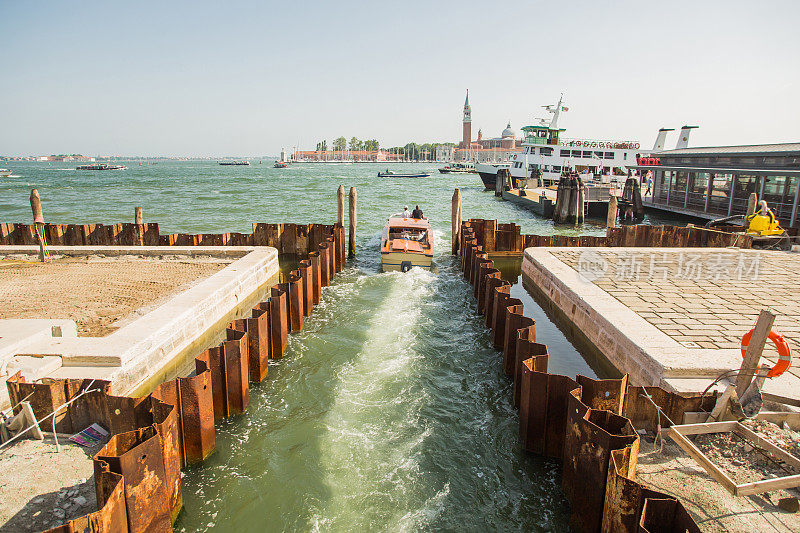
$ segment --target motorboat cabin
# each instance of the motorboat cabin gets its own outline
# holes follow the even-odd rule
[[[400,271],[405,272],[414,267],[420,267],[426,269],[431,269],[433,256],[433,238],[430,223],[426,218],[419,219],[405,218],[399,213],[389,218],[383,230],[381,244],[381,262],[383,271]]]

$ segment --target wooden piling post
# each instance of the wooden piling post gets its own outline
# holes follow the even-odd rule
[[[345,194],[343,185],[340,185],[337,191],[337,198],[338,216],[337,221],[343,228],[344,222],[344,200]]]
[[[136,228],[137,236],[136,234],[137,240],[136,244],[143,247],[144,243],[143,212],[142,207],[135,207],[135,212],[134,221]]]
[[[757,206],[758,200],[756,193],[751,193],[748,199],[746,214],[747,217],[754,214],[756,210]]]
[[[41,262],[45,262],[44,237],[44,220],[40,197],[37,189],[32,189],[30,197],[30,202],[34,221],[34,225],[37,239],[40,249],[39,258]]]
[[[460,191],[457,187],[453,192],[452,203],[451,226],[452,243],[451,250],[454,255],[458,253],[458,251],[460,240],[460,234],[462,214],[462,199]]]
[[[357,215],[356,205],[357,195],[355,187],[351,187],[349,194],[349,257],[355,257],[356,237]]]
[[[615,227],[618,215],[618,198],[614,195],[610,195],[608,204],[607,223],[607,228],[613,228]]]

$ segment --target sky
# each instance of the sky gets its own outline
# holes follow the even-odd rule
[[[515,131],[542,115],[541,105],[554,104],[562,92],[569,110],[560,120],[567,137],[635,140],[650,148],[658,128],[697,125],[689,145],[704,146],[800,141],[800,30],[800,1],[530,1],[280,2],[0,1],[0,156],[64,153],[170,156],[272,155],[284,148],[313,149],[318,141],[340,136],[378,139],[382,146],[460,140],[462,108],[466,89],[470,89],[474,136],[481,127],[485,137],[499,136],[509,119]]]

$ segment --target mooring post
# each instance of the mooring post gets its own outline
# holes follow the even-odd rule
[[[457,187],[453,192],[452,203],[451,228],[452,242],[452,254],[457,255],[460,241],[460,233],[462,214],[462,199],[460,191]]]
[[[135,211],[134,222],[136,227],[137,237],[137,245],[142,246],[144,245],[143,238],[144,240],[143,216],[143,212],[142,207],[135,207]]]
[[[33,189],[30,196],[30,201],[34,222],[34,226],[38,243],[40,248],[39,258],[41,262],[45,262],[44,237],[44,220],[40,197],[37,189]]]
[[[351,187],[349,194],[349,257],[355,257],[356,233],[357,218],[356,203],[357,195],[355,187]]]
[[[343,228],[344,220],[344,200],[345,194],[343,185],[340,185],[337,191],[337,196],[338,216],[337,221]]]
[[[610,195],[608,204],[607,221],[607,228],[613,228],[615,227],[618,215],[618,198],[614,195]]]

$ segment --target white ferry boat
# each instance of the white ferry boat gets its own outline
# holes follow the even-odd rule
[[[652,150],[641,150],[638,141],[625,141],[563,138],[560,134],[566,130],[558,128],[559,114],[567,109],[563,104],[563,95],[556,106],[544,106],[553,116],[549,123],[544,119],[540,119],[540,125],[522,127],[525,135],[522,145],[522,152],[511,157],[510,161],[499,164],[475,164],[486,189],[495,189],[497,169],[508,168],[513,179],[529,178],[536,169],[541,170],[543,179],[546,184],[558,181],[563,171],[568,169],[578,172],[587,172],[602,183],[609,183],[617,177],[627,176],[628,166],[636,166],[638,157],[649,154]],[[661,129],[654,150],[662,148],[667,129]]]

